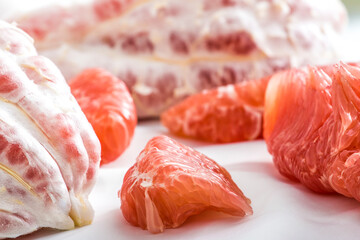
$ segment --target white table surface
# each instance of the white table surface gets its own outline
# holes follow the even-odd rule
[[[91,225],[69,231],[42,230],[26,236],[21,237],[18,239],[99,239],[103,240],[122,239],[262,239],[286,240],[307,239],[360,239],[360,202],[336,194],[328,195],[322,195],[314,193],[297,183],[292,182],[281,176],[273,166],[271,157],[267,151],[265,143],[261,140],[241,143],[227,144],[211,144],[170,136],[187,145],[191,146],[215,160],[228,170],[237,184],[252,201],[254,215],[243,218],[239,218],[208,212],[191,218],[183,225],[176,229],[166,229],[164,233],[154,235],[146,231],[128,224],[121,214],[120,203],[117,192],[121,187],[123,177],[128,168],[134,163],[137,156],[151,137],[161,134],[168,134],[166,130],[157,120],[138,123],[133,141],[125,153],[116,161],[101,168],[97,182],[90,198],[96,213],[94,221]],[[360,17],[352,17],[350,27],[345,35],[345,42],[348,59],[360,61]],[[357,47],[353,47],[355,42]]]

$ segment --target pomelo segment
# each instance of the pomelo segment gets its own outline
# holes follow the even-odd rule
[[[166,228],[175,228],[183,224],[186,219],[191,216],[202,212],[208,209],[219,211],[240,217],[252,214],[252,209],[250,205],[250,201],[237,186],[227,171],[213,160],[191,148],[183,145],[165,136],[159,136],[150,140],[143,151],[139,155],[135,164],[129,169],[124,178],[123,184],[119,195],[121,198],[121,209],[126,220],[132,224],[148,230],[153,233],[161,232]]]
[[[269,151],[273,156],[274,163],[282,174],[292,179],[299,181],[312,190],[319,192],[337,192],[343,195],[354,198],[360,201],[360,194],[359,190],[360,182],[359,158],[360,148],[360,68],[355,64],[347,64],[341,63],[336,65],[324,67],[309,67],[305,69],[296,69],[274,75],[271,79],[266,92],[264,122],[264,135]]]
[[[182,102],[172,107],[161,115],[161,121],[171,132],[177,135],[185,136],[212,142],[232,142],[248,140],[252,140],[261,137],[262,133],[262,120],[265,92],[269,77],[266,77],[258,80],[248,81],[237,84],[233,84],[216,88],[212,90],[205,90],[198,94],[189,97]]]
[[[95,68],[85,70],[69,82],[72,93],[94,129],[101,143],[101,164],[109,163],[117,159],[125,150],[129,145],[133,136],[137,121],[137,116],[135,106],[132,98],[126,86],[121,80],[104,70]]]

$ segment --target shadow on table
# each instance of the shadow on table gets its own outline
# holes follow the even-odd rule
[[[303,217],[310,221],[324,221],[327,216],[330,217],[327,221],[337,222],[337,217],[348,214],[355,214],[359,215],[357,218],[360,220],[360,207],[360,203],[354,199],[346,197],[337,193],[332,192],[328,193],[318,193],[311,190],[306,187],[299,182],[293,181],[280,174],[272,162],[259,162],[245,162],[226,165],[225,167],[233,172],[242,172],[235,175],[238,176],[244,175],[252,177],[245,183],[246,177],[241,178],[243,185],[247,187],[247,190],[251,190],[254,197],[272,198],[275,204],[278,202],[283,202],[285,207],[289,202],[288,206],[292,207],[301,206],[299,207],[305,211],[297,213]],[[258,199],[252,199],[254,203]],[[311,212],[316,214],[311,216]]]

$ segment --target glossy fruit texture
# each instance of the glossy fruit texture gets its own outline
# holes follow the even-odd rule
[[[234,182],[228,172],[216,162],[191,148],[176,142],[170,138],[165,136],[159,136],[150,140],[143,151],[139,155],[135,164],[129,169],[124,178],[122,189],[119,193],[121,200],[121,209],[126,220],[132,224],[148,230],[153,233],[161,232],[166,228],[175,228],[181,225],[190,216],[201,213],[205,210],[210,209],[227,213],[236,216],[243,216],[252,214],[252,209],[250,205],[250,200],[246,198]]]
[[[101,164],[112,162],[120,156],[129,145],[133,136],[137,121],[137,116],[133,100],[125,84],[119,79],[102,69],[87,69],[69,82],[72,93],[94,129],[101,143]]]
[[[161,121],[171,132],[175,134],[213,142],[232,142],[248,140],[252,140],[261,137],[262,131],[262,120],[265,92],[269,77],[267,77],[257,80],[243,82],[220,87],[210,90],[205,90],[198,94],[191,96],[168,110],[161,115]]]
[[[337,192],[346,196],[355,198],[360,202],[360,194],[359,190],[360,184],[360,120],[360,68],[353,64],[340,64],[319,68],[311,67],[304,69],[296,69],[274,75],[271,79],[266,92],[264,120],[264,135],[269,151],[273,156],[274,163],[282,174],[294,180],[299,181],[312,190],[319,192]]]

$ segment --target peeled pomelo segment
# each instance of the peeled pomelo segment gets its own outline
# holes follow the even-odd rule
[[[312,190],[320,192],[337,192],[343,195],[354,198],[360,201],[359,180],[360,173],[359,169],[360,139],[360,124],[358,120],[360,116],[360,68],[355,64],[347,64],[341,63],[331,66],[314,68],[296,69],[274,75],[271,79],[266,92],[264,122],[264,135],[269,151],[273,156],[275,165],[283,175],[299,181]]]
[[[331,83],[330,79],[324,72],[314,69],[295,69],[286,71],[273,75],[270,80],[266,92],[264,118],[266,120],[264,124],[264,138],[268,139],[270,134],[278,134],[285,129],[281,127],[292,129],[296,128],[299,133],[303,132],[305,135],[308,128],[309,128],[308,132],[314,131],[314,130],[325,121],[324,116],[327,116],[331,110],[329,93],[326,93]],[[316,124],[309,124],[304,120],[310,118],[315,115]],[[327,113],[321,114],[314,114],[319,110]],[[297,136],[289,135],[288,138],[293,138]],[[323,99],[318,100],[318,96]],[[301,115],[296,113],[301,111]],[[292,126],[291,123],[297,123]],[[308,112],[304,110],[308,108]],[[296,142],[296,138],[292,140]],[[305,119],[302,121],[298,120]]]
[[[126,220],[132,224],[148,230],[153,233],[161,232],[166,228],[176,228],[185,222],[188,217],[202,212],[209,209],[224,212],[236,216],[243,216],[252,214],[252,209],[250,205],[250,201],[235,184],[230,175],[226,170],[211,159],[191,148],[183,145],[165,136],[159,136],[150,140],[143,151],[139,155],[135,164],[129,169],[124,178],[123,185],[119,194],[121,198],[121,209]]]
[[[334,116],[337,120],[334,125],[334,131],[338,136],[334,142],[333,152],[334,160],[331,166],[328,170],[329,179],[330,183],[334,190],[346,196],[353,197],[359,201],[360,201],[360,195],[359,188],[360,182],[359,180],[360,172],[359,168],[360,164],[359,158],[360,138],[360,125],[359,121],[360,113],[360,93],[359,89],[360,85],[360,67],[353,65],[355,64],[349,65],[341,63],[336,67],[337,71],[333,80],[333,94]]]
[[[220,87],[210,90],[205,90],[198,94],[189,97],[182,102],[172,107],[161,115],[161,121],[171,132],[178,135],[190,137],[213,142],[231,142],[248,140],[252,140],[260,137],[262,133],[262,118],[265,92],[269,78],[266,77],[261,79],[234,84]]]
[[[269,83],[265,98],[264,129],[264,135],[269,151],[273,156],[274,164],[282,174],[292,179],[298,180],[311,189],[320,192],[327,192],[332,191],[327,181],[322,180],[327,161],[327,156],[329,149],[326,148],[327,134],[326,130],[327,125],[323,128],[332,111],[330,91],[331,80],[323,71],[313,68],[307,69],[295,69],[274,75],[271,79]],[[325,155],[320,153],[325,151]],[[324,134],[319,136],[320,132]]]
[[[70,81],[71,90],[73,94],[87,118],[93,127],[101,143],[102,156],[101,164],[109,163],[117,159],[125,150],[129,145],[133,136],[137,121],[137,116],[135,106],[132,98],[126,86],[121,80],[104,70],[95,68],[85,70],[76,77]]]

